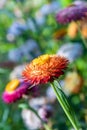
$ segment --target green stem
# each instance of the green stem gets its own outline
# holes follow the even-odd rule
[[[77,123],[77,121],[75,117],[74,118],[74,113],[72,109],[69,104],[65,95],[62,91],[59,83],[58,83],[55,79],[53,83],[51,83],[53,89],[60,104],[68,118],[73,126],[75,130],[79,130]]]
[[[80,25],[80,24],[81,23],[77,22],[79,33],[83,42],[84,45],[87,50],[87,43],[81,32]]]

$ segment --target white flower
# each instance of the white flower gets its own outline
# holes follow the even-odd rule
[[[73,43],[69,43],[62,45],[58,51],[57,53],[58,55],[63,56],[67,58],[68,58],[69,61],[72,62],[81,56],[83,52],[83,48],[81,44],[77,43],[75,43],[71,44]]]
[[[7,0],[0,0],[0,9],[2,9],[5,4],[6,4]]]
[[[31,129],[32,130],[38,129],[42,127],[42,124],[40,120],[31,110],[27,109],[23,109],[22,112],[22,117],[25,125],[28,129],[29,130]]]
[[[24,63],[23,65],[16,66],[10,74],[9,79],[10,77],[10,80],[18,78],[19,79],[22,77],[21,74],[25,67]]]
[[[33,98],[29,100],[29,104],[32,108],[36,110],[39,115],[44,121],[48,121],[48,119],[52,116],[53,108],[49,103],[46,97],[37,97]],[[23,109],[22,112],[22,118],[26,126],[29,130],[31,129],[31,130],[43,128],[43,126],[41,122],[41,120],[39,120],[39,119],[31,110],[27,109]]]

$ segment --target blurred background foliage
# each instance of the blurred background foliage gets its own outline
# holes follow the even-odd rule
[[[2,92],[3,92],[6,85],[10,79],[9,77],[14,67],[28,62],[39,55],[48,53],[49,54],[57,54],[60,47],[65,44],[68,43],[73,43],[71,44],[80,43],[83,49],[83,52],[81,56],[71,63],[68,71],[73,72],[73,71],[78,72],[81,76],[84,82],[82,88],[79,93],[71,94],[68,97],[78,117],[83,128],[83,130],[87,130],[87,51],[84,46],[81,39],[79,34],[78,33],[76,37],[72,38],[67,34],[67,32],[69,25],[61,25],[56,22],[56,13],[61,9],[75,1],[71,0],[0,0],[0,130],[14,130],[18,129],[23,130],[28,129],[25,126],[21,117],[21,109],[18,108],[18,104],[25,102],[22,100],[10,105],[5,104],[2,100]],[[70,124],[66,118],[60,106],[55,102],[55,109],[58,110],[54,112],[52,120],[53,124],[52,127],[56,130],[68,130],[69,127],[70,129]],[[74,52],[74,51],[74,49],[71,56],[70,54],[71,58]],[[76,51],[78,51],[78,48],[76,48]]]

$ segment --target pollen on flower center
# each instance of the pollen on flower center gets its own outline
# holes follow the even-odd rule
[[[6,89],[6,92],[12,92],[19,86],[20,82],[18,79],[15,79],[13,80],[7,84],[5,91]]]
[[[37,65],[37,64],[41,65],[48,62],[50,58],[51,57],[47,54],[44,55],[37,58],[32,61],[33,63],[33,65]]]

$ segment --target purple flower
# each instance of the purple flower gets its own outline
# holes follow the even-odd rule
[[[18,99],[22,98],[23,94],[27,94],[28,92],[29,85],[26,83],[23,82],[21,83],[20,84],[14,91],[10,92],[5,90],[3,93],[2,98],[5,103],[12,103],[18,100]]]
[[[4,92],[3,91],[2,98],[5,103],[12,103],[22,98],[24,94],[25,95],[30,95],[34,97],[35,97],[39,94],[38,91],[38,86],[33,86],[31,89],[31,85],[28,81],[28,83],[26,83],[21,79],[14,79],[10,81],[7,85]]]
[[[8,30],[9,35],[10,34],[14,34],[12,35],[17,36],[21,34],[22,32],[27,30],[27,28],[26,24],[21,22],[15,21]]]
[[[70,22],[73,21],[77,21],[82,19],[86,17],[87,15],[87,6],[80,4],[74,5],[76,4],[71,4],[73,5],[69,6],[66,8],[58,12],[58,14],[56,16],[57,22],[62,23],[60,24],[65,24]]]

